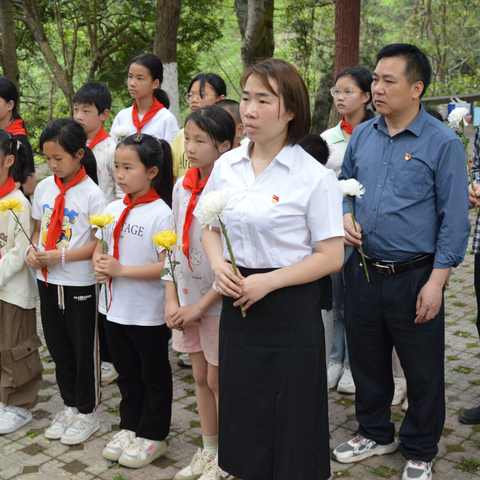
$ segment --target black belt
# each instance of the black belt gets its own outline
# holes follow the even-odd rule
[[[433,263],[434,259],[434,254],[420,254],[408,260],[400,262],[389,262],[375,261],[365,256],[366,264],[374,271],[380,274],[387,275],[398,274],[413,270]]]

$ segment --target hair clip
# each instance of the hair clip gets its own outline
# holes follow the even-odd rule
[[[18,140],[17,141],[17,151],[21,148],[19,147],[23,144]]]
[[[143,135],[141,133],[138,133],[134,134],[132,139],[134,143],[141,143],[143,138]]]

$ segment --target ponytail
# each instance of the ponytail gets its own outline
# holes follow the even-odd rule
[[[168,109],[170,106],[170,102],[167,92],[160,88],[157,88],[153,93],[154,97],[162,104],[164,105],[164,107]]]
[[[13,155],[14,159],[14,163],[9,169],[9,173],[13,178],[15,182],[19,182],[21,185],[25,184],[29,175],[31,174],[28,163],[28,156],[27,149],[17,138],[6,131],[0,129],[0,151],[4,161],[6,156]]]
[[[159,142],[164,158],[163,164],[159,173],[154,179],[152,184],[157,192],[169,207],[172,208],[172,202],[174,182],[173,169],[173,160],[171,148],[169,144],[166,140],[160,140]]]
[[[84,155],[81,160],[81,163],[84,167],[88,176],[98,185],[97,164],[96,159],[92,151],[89,147],[84,147],[84,151],[85,151]]]

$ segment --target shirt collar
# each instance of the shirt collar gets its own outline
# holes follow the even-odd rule
[[[333,128],[332,133],[331,142],[334,143],[344,142],[348,143],[348,142],[343,135],[341,127],[341,122],[339,122],[338,125]]]
[[[290,171],[294,163],[296,155],[294,147],[290,146],[284,146],[280,152],[276,156],[272,161],[276,161],[281,164],[287,167],[289,171]],[[236,158],[232,160],[232,164],[237,163],[241,161],[247,161],[251,162],[249,155],[249,149],[250,141],[248,144],[237,148],[243,149]]]
[[[420,109],[419,113],[411,123],[406,127],[404,131],[409,131],[418,137],[420,136],[426,120],[428,115],[425,110],[422,104],[420,104]],[[372,124],[375,129],[383,132],[390,136],[385,120],[384,115],[379,115],[381,116],[376,117]]]

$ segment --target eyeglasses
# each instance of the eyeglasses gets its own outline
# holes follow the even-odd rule
[[[213,96],[216,97],[218,96],[214,94],[202,94],[204,95],[188,93],[185,95],[185,99],[187,103],[190,103],[195,98],[200,102],[206,98]]]
[[[350,97],[353,93],[357,92],[356,91],[349,87],[343,90],[340,90],[340,89],[336,87],[332,87],[330,90],[331,95],[334,97],[338,96],[342,91],[345,97]]]

